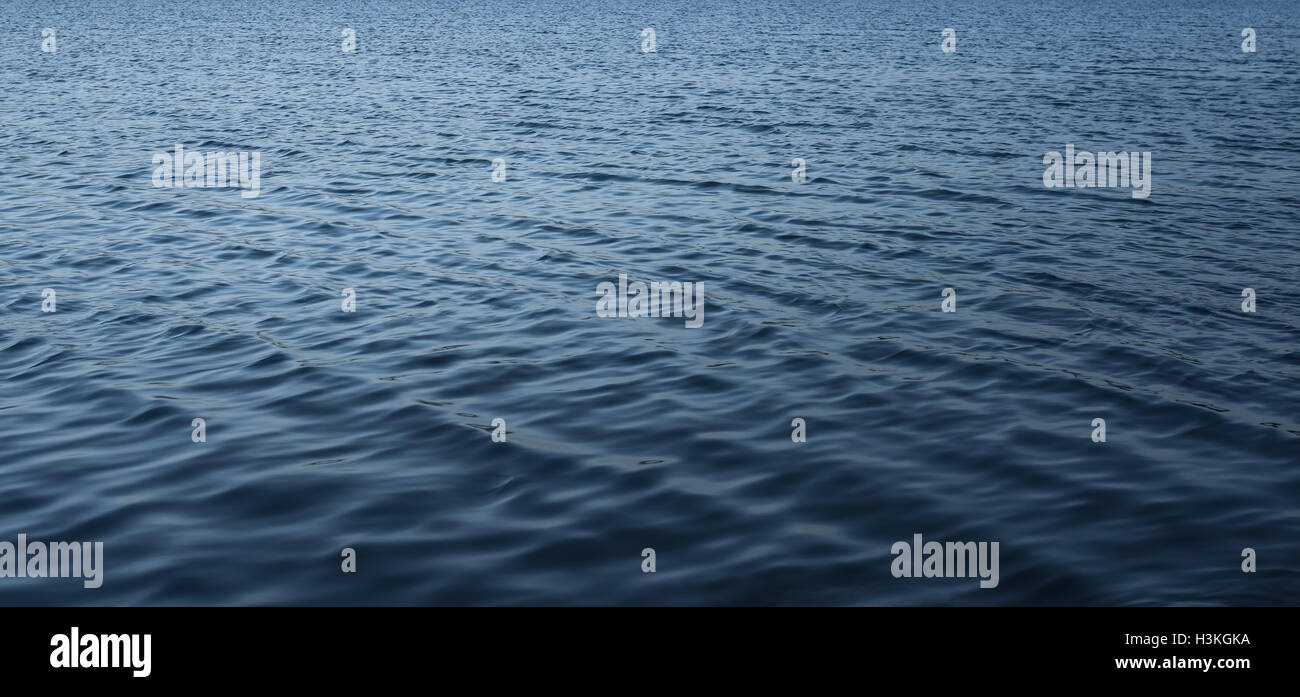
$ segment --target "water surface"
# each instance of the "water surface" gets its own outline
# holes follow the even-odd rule
[[[870,604],[1294,604],[1300,563],[1298,251],[1300,11],[1294,3],[936,3],[514,3],[487,1],[433,3],[154,2],[5,4],[0,15],[0,471],[0,539],[103,540],[106,583],[93,591],[72,580],[0,579],[0,603]],[[890,545],[920,532],[929,540],[999,540],[1001,584],[892,578]],[[1081,149],[1153,152],[1153,192],[1044,189],[1042,156],[1070,142]],[[261,152],[261,192],[153,188],[151,156],[180,144],[199,149]],[[706,321],[597,318],[595,287],[618,276],[705,284]],[[358,550],[359,573],[340,573],[342,548]],[[41,28],[56,28],[58,53],[40,52]],[[1241,313],[1241,288],[1257,290],[1258,313]],[[1258,551],[1258,573],[1240,572],[1242,548]],[[957,29],[957,53],[939,51],[942,28]],[[1240,51],[1242,27],[1257,29],[1257,53]],[[790,442],[792,418],[807,419],[807,443]],[[207,443],[191,443],[192,418],[207,419]],[[939,311],[944,287],[958,291],[958,312]],[[41,312],[41,289],[57,289],[57,313]],[[642,28],[656,28],[657,53],[640,51]],[[492,419],[508,421],[508,443],[491,442]],[[357,289],[357,312],[340,311],[341,289]],[[657,573],[640,572],[644,547],[657,550]],[[794,157],[808,161],[807,183],[790,180]],[[357,52],[340,51],[342,28],[356,29]],[[507,181],[491,182],[491,159],[507,160]],[[1107,443],[1090,439],[1095,417],[1107,419]]]

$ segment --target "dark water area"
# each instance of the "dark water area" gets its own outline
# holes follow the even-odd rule
[[[76,579],[0,578],[0,604],[1296,604],[1300,587],[1300,249],[1299,6],[1291,2],[694,3],[434,3],[156,2],[4,3],[0,13],[0,538],[104,542],[103,587],[88,590]],[[1042,157],[1071,143],[1080,150],[1152,152],[1150,197],[1119,188],[1046,189]],[[1000,584],[986,589],[971,578],[894,578],[891,544],[923,538],[1000,543]],[[246,198],[233,188],[155,188],[153,156],[174,149],[260,152],[260,195]],[[703,320],[598,317],[597,286],[626,273],[632,280],[698,282],[705,290]],[[57,30],[57,52],[41,51],[43,27]],[[340,571],[343,548],[356,550],[357,573]],[[1257,52],[1241,51],[1243,27],[1257,31]],[[1256,550],[1258,571],[1242,573],[1242,549]],[[941,311],[942,289],[957,291],[956,313]],[[656,573],[642,573],[642,549],[656,550]],[[791,180],[793,158],[807,161],[806,183]],[[341,51],[342,29],[355,28],[356,52]],[[792,419],[805,419],[807,442],[792,442]],[[1243,288],[1257,292],[1257,312],[1242,312]],[[206,420],[206,442],[192,442],[192,419]],[[956,52],[940,50],[946,27],[956,28]],[[656,29],[656,52],[641,51],[645,27]],[[356,312],[342,312],[343,288],[355,289]],[[43,312],[43,289],[57,291],[57,311]],[[495,418],[506,420],[507,442],[492,441]],[[1093,442],[1094,418],[1106,420],[1106,442]],[[493,159],[506,161],[506,181],[492,181]]]

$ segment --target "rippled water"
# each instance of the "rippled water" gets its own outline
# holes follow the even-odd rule
[[[1300,576],[1300,355],[1297,351],[1300,11],[1294,3],[956,3],[917,10],[911,2],[787,3],[722,3],[29,3],[0,9],[0,147],[0,539],[103,540],[106,583],[93,591],[72,580],[0,579],[0,603],[1295,603]],[[1001,585],[981,590],[973,579],[894,579],[889,547],[920,532],[929,540],[999,540]],[[236,190],[153,188],[151,156],[180,144],[195,149],[261,152],[261,196],[243,199]],[[1080,149],[1153,152],[1153,191],[1044,189],[1042,156],[1070,142]],[[595,287],[624,273],[638,279],[703,283],[706,320],[597,318]],[[358,573],[340,573],[342,548],[357,550]],[[57,29],[57,53],[41,53],[41,28]],[[1242,27],[1257,29],[1258,52],[1241,52]],[[1242,548],[1257,550],[1258,573],[1241,573]],[[957,313],[940,312],[942,288],[958,291]],[[957,29],[957,53],[940,51],[942,28]],[[1258,313],[1240,311],[1244,287],[1258,291]],[[807,419],[807,443],[791,442],[792,418]],[[657,550],[657,573],[641,573],[643,547]],[[642,28],[656,28],[657,53],[641,52]],[[340,51],[342,28],[356,28],[357,52]],[[207,443],[190,442],[194,417],[207,420]],[[341,289],[356,288],[356,313],[341,312]],[[507,420],[508,443],[491,441],[492,419]],[[57,313],[42,313],[42,289],[57,290]],[[1107,442],[1091,441],[1093,418],[1107,419]],[[807,160],[807,183],[791,181],[794,157]],[[507,161],[507,181],[493,183],[491,159]]]

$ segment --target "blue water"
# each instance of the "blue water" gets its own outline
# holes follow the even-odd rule
[[[1300,585],[1300,241],[1296,241],[1300,191],[1300,7],[1290,2],[982,2],[978,3],[596,2],[293,3],[257,2],[5,3],[0,20],[0,539],[104,541],[104,586],[94,591],[71,579],[0,579],[0,602],[117,604],[340,603],[535,604],[1296,604]],[[1070,143],[1082,150],[1152,151],[1152,196],[1134,200],[1125,189],[1046,190],[1041,157]],[[1000,585],[892,577],[890,546],[917,533],[929,540],[999,541]],[[261,196],[243,199],[235,189],[154,188],[152,155],[180,144],[192,149],[261,152]],[[595,286],[625,273],[638,279],[703,283],[705,320],[597,318]],[[57,53],[40,51],[42,27],[57,29]],[[1257,30],[1258,52],[1241,52],[1241,28]],[[340,571],[342,548],[357,550],[357,573]],[[942,28],[956,28],[957,52],[940,51]],[[957,313],[941,312],[943,288],[957,290]],[[793,418],[807,420],[807,443],[791,442]],[[357,52],[341,52],[342,28],[356,29]],[[644,27],[656,29],[657,53],[640,51]],[[657,573],[641,573],[644,547],[656,549]],[[206,443],[191,442],[192,418],[206,419]],[[1257,290],[1257,313],[1240,311],[1245,287]],[[1257,551],[1258,572],[1241,572],[1244,547]],[[791,181],[794,157],[807,160],[807,183]],[[356,312],[341,311],[341,289],[356,289]],[[492,182],[492,158],[507,161],[507,181]],[[42,312],[42,289],[57,291],[57,312]],[[494,418],[507,420],[507,443],[491,440]],[[1107,420],[1107,442],[1092,442],[1095,417]]]

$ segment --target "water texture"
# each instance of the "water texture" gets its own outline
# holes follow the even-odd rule
[[[1300,583],[1299,208],[1300,7],[1291,2],[688,2],[203,2],[4,3],[0,17],[0,539],[104,541],[104,586],[92,591],[74,579],[0,579],[0,604],[1295,604]],[[1070,143],[1081,150],[1151,151],[1152,196],[1135,200],[1126,189],[1045,189],[1042,156]],[[929,540],[999,541],[1000,585],[982,590],[975,579],[894,579],[890,546],[917,533]],[[261,152],[261,193],[153,187],[151,156],[175,148]],[[597,318],[596,286],[623,273],[635,280],[703,283],[705,320]],[[340,572],[342,548],[357,550],[358,573]],[[43,27],[57,29],[57,53],[40,51]],[[941,312],[941,289],[957,290],[957,313]],[[190,442],[193,418],[207,420],[207,443]],[[1258,292],[1258,312],[1241,312],[1242,288]],[[957,52],[939,50],[943,28],[957,29]],[[791,159],[807,160],[807,183],[791,181]],[[1243,27],[1257,30],[1258,52],[1241,51]],[[1258,572],[1241,572],[1244,547],[1258,552]],[[807,420],[807,443],[790,440],[794,417]],[[493,418],[507,420],[508,442],[491,441]],[[341,52],[342,28],[355,28],[357,52]],[[645,547],[657,550],[657,573],[640,571]],[[57,313],[42,312],[42,289],[57,290]],[[644,27],[656,29],[657,53],[641,52]],[[356,312],[341,312],[342,288],[356,289]],[[1093,443],[1091,421],[1107,420],[1107,442]],[[493,158],[507,161],[507,181],[491,181]]]

